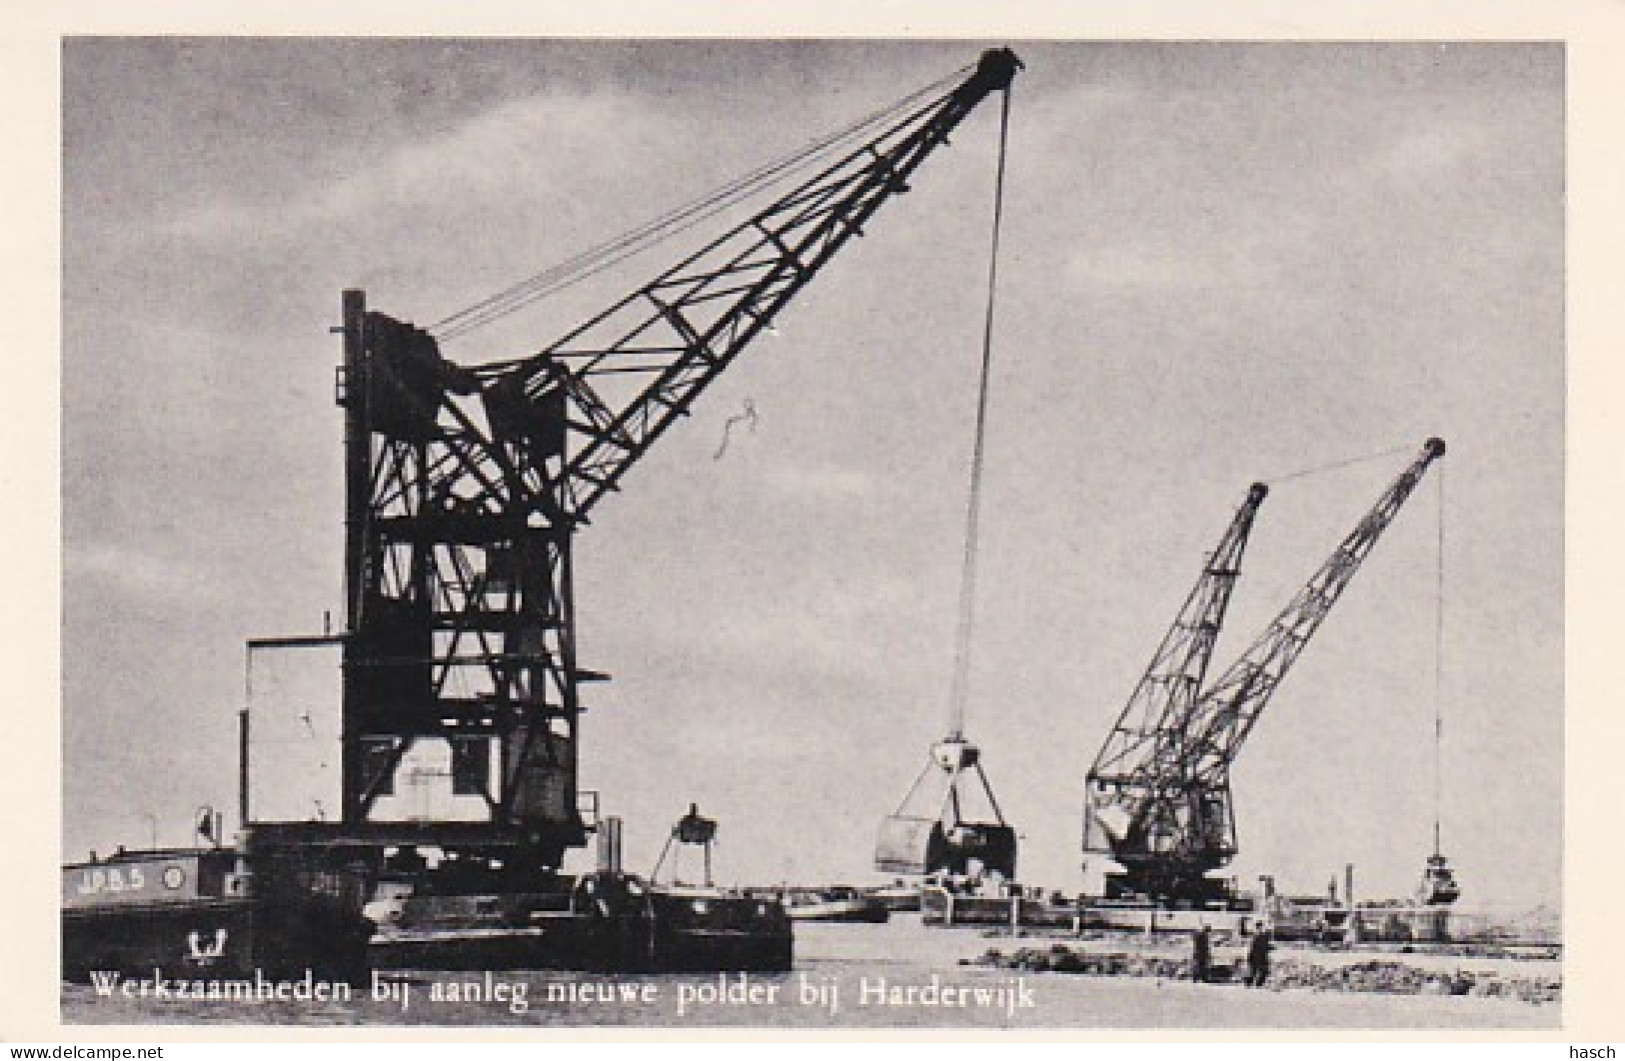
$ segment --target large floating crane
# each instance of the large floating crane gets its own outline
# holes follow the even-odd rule
[[[1435,437],[1377,500],[1365,516],[1249,648],[1200,697],[1193,695],[1223,612],[1253,513],[1265,492],[1256,485],[1200,579],[1192,597],[1086,776],[1084,854],[1105,856],[1122,869],[1106,878],[1108,896],[1142,896],[1167,904],[1203,904],[1224,898],[1223,883],[1207,875],[1229,863],[1238,850],[1229,774],[1242,745],[1277,688],[1433,461],[1445,454],[1445,444]]]
[[[577,663],[572,551],[576,533],[643,455],[885,203],[906,190],[915,170],[989,94],[1007,89],[1020,64],[1012,52],[1000,48],[927,98],[913,96],[904,112],[775,201],[532,356],[469,368],[445,359],[432,332],[368,309],[362,291],[345,292],[339,404],[345,409],[347,521],[341,790],[343,830],[360,842],[437,846],[464,861],[551,872],[588,831],[576,783],[581,683],[604,678]],[[428,821],[392,806],[397,772],[415,745],[449,743],[451,797],[460,809]],[[477,322],[502,308],[500,296],[460,319]]]

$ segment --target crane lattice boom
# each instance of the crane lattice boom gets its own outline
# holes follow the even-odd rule
[[[561,415],[575,441],[559,477],[562,503],[573,518],[584,518],[606,491],[613,490],[623,474],[816,273],[893,196],[907,191],[910,176],[988,94],[1008,87],[1020,63],[1008,49],[987,52],[968,80],[855,150],[804,184],[527,360],[486,370],[486,401],[494,416],[523,438],[523,423],[548,424]],[[598,392],[600,380],[628,376],[645,384],[632,400],[617,405]]]
[[[1170,901],[1204,901],[1214,897],[1219,885],[1205,875],[1229,862],[1237,850],[1229,773],[1241,747],[1275,691],[1434,460],[1445,454],[1443,441],[1430,438],[1421,451],[1251,646],[1197,699],[1167,696],[1161,720],[1149,728],[1124,727],[1138,701],[1132,700],[1089,775],[1089,806],[1086,810],[1085,850],[1109,854],[1125,871],[1110,885],[1120,892],[1132,892]],[[1174,671],[1182,688],[1189,688],[1189,672]]]
[[[1251,487],[1206,563],[1184,604],[1116,722],[1087,775],[1084,846],[1086,851],[1110,852],[1121,845],[1159,846],[1151,837],[1176,835],[1188,828],[1189,807],[1183,791],[1166,783],[1167,778],[1179,776],[1193,735],[1190,726],[1257,512],[1269,490],[1261,483]]]

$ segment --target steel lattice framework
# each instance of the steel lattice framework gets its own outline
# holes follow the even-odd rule
[[[1136,861],[1132,852],[1162,852],[1174,838],[1191,834],[1204,809],[1185,785],[1185,765],[1196,735],[1198,701],[1257,512],[1269,492],[1264,484],[1254,484],[1237,510],[1160,645],[1088,772],[1084,821],[1084,851],[1116,855],[1129,866]]]
[[[1125,871],[1114,887],[1170,901],[1203,901],[1215,898],[1220,886],[1205,875],[1229,862],[1238,851],[1229,773],[1242,745],[1273,694],[1434,460],[1445,454],[1445,444],[1435,437],[1389,486],[1351,532],[1235,663],[1198,697],[1192,697],[1193,660],[1205,666],[1212,635],[1182,631],[1191,618],[1219,620],[1235,574],[1233,565],[1208,565],[1188,605],[1163,647],[1174,646],[1173,667],[1154,662],[1089,774],[1084,850],[1108,853]],[[1225,537],[1238,560],[1252,514],[1244,504]],[[1158,706],[1162,720],[1147,727],[1146,707]],[[1263,495],[1255,485],[1248,504],[1254,507]]]
[[[576,781],[580,683],[604,677],[579,667],[576,656],[571,542],[601,499],[837,252],[894,196],[907,190],[909,176],[986,96],[1008,87],[1020,64],[1012,52],[991,50],[959,85],[933,99],[534,356],[467,369],[444,359],[431,333],[367,309],[360,291],[344,295],[345,363],[338,400],[346,411],[347,507],[343,739],[343,821],[353,830],[497,847],[549,869],[585,838]],[[452,742],[453,775],[487,808],[483,821],[384,826],[373,813],[413,743],[430,738]]]

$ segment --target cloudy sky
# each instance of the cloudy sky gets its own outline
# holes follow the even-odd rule
[[[1250,481],[1270,480],[1217,665],[1241,651],[1431,434],[1450,445],[1270,706],[1235,769],[1243,878],[1270,871],[1291,890],[1312,891],[1353,861],[1367,895],[1409,892],[1431,847],[1435,668],[1442,668],[1444,838],[1471,901],[1525,905],[1559,898],[1563,767],[1563,52],[1560,45],[1015,44],[1026,63],[1012,109],[969,729],[1023,845],[1024,878],[1076,888],[1083,773]],[[64,47],[63,645],[66,851],[146,842],[152,813],[166,842],[181,842],[195,805],[232,806],[245,638],[317,630],[341,599],[341,414],[331,401],[340,290],[357,286],[392,316],[432,322],[974,61],[981,43],[79,40]],[[814,283],[633,472],[576,544],[581,661],[616,678],[589,691],[581,779],[627,820],[628,861],[644,869],[690,800],[721,820],[720,870],[731,879],[868,879],[874,834],[945,727],[992,199],[996,107],[985,107]],[[477,361],[535,350],[678,255],[671,247],[585,290],[449,344],[453,359]],[[759,420],[714,460],[725,422],[750,400]],[[1442,526],[1444,649],[1435,652]],[[1386,456],[1308,476],[1294,473],[1378,452]],[[124,786],[99,784],[93,767],[117,767]]]

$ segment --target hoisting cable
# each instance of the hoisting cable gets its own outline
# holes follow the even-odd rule
[[[1445,574],[1445,474],[1442,465],[1437,471],[1438,527],[1435,598],[1434,731],[1434,856],[1442,856],[1441,839],[1442,806],[1443,794],[1442,761],[1444,687]]]
[[[429,330],[442,340],[455,338],[587,278],[666,239],[679,234],[729,208],[750,195],[804,169],[844,144],[914,105],[923,97],[932,96],[931,107],[948,84],[961,78],[970,67],[965,67],[865,116],[849,126],[815,140],[793,152],[761,166],[692,201],[604,243],[573,256],[431,324]]]
[[[982,476],[984,463],[985,431],[991,366],[998,256],[1002,217],[1011,92],[1006,86],[1002,100],[988,272],[988,288],[982,345],[980,375],[960,592],[953,677],[950,695],[950,740],[963,736],[968,690],[973,627]]]
[[[1268,485],[1273,485],[1352,465],[1390,457],[1408,451],[1410,446],[1398,446],[1382,451],[1335,461],[1303,469],[1279,476],[1263,480]]]

